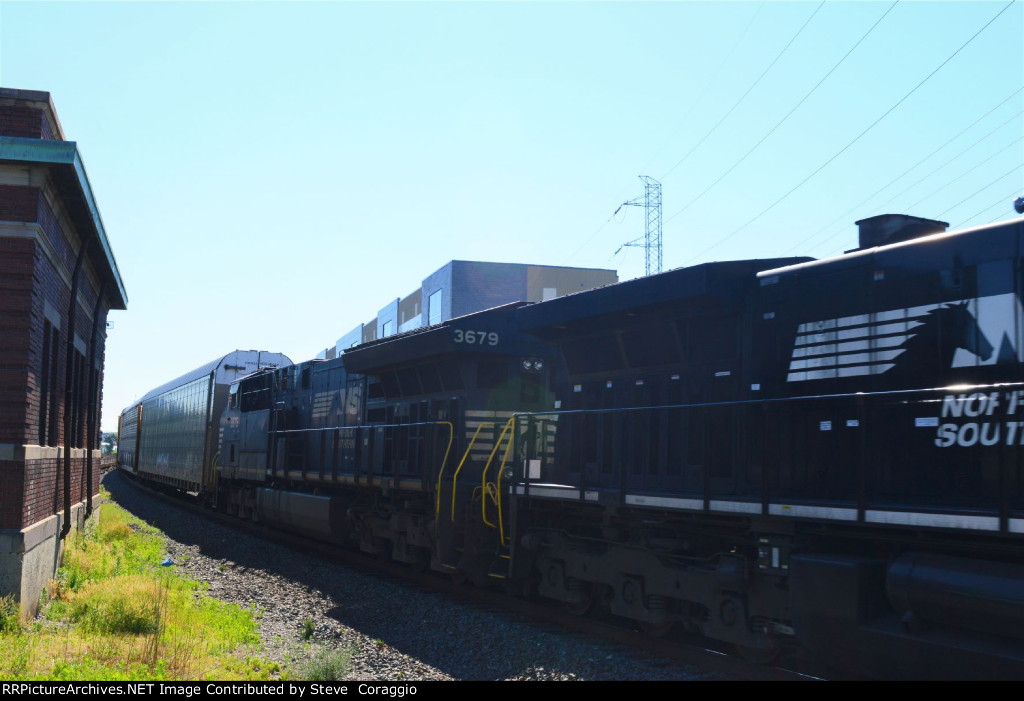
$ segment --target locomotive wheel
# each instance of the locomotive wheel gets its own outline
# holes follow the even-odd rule
[[[431,558],[430,550],[426,548],[413,546],[417,557],[416,562],[411,565],[414,571],[421,573],[429,569]]]
[[[589,586],[585,586],[580,589],[581,599],[579,602],[565,602],[563,605],[567,613],[577,616],[582,616],[588,613],[593,605],[594,601],[594,597]]]
[[[638,628],[643,633],[648,636],[656,638],[665,637],[674,626],[674,621],[669,620],[658,623],[654,623],[643,621],[637,621]]]
[[[376,550],[374,557],[378,562],[388,562],[391,558],[391,540],[384,538],[375,538],[374,543]]]

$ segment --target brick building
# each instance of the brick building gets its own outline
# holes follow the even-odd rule
[[[106,319],[109,309],[125,309],[127,298],[77,146],[65,138],[48,92],[0,88],[0,596],[13,594],[21,603],[24,614],[35,612],[43,585],[54,574],[63,537],[92,513],[93,498],[99,491],[99,414],[104,358]]]

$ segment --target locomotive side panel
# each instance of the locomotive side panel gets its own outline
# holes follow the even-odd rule
[[[762,274],[758,341],[765,357],[786,361],[774,374],[764,367],[765,385],[773,396],[831,396],[831,400],[793,401],[777,411],[781,435],[772,440],[793,445],[793,451],[769,451],[776,456],[769,478],[775,499],[835,505],[839,484],[845,506],[861,504],[861,517],[868,522],[991,530],[1000,530],[1005,485],[1017,483],[1019,452],[1017,388],[989,386],[1022,381],[1020,341],[1021,315],[1017,258],[1019,230],[1018,224],[893,246],[831,262],[822,262]],[[974,390],[926,390],[960,386],[979,386]]]

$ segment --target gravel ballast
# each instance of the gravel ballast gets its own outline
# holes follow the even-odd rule
[[[105,476],[104,484],[119,505],[164,532],[167,538],[167,553],[180,573],[209,585],[209,595],[219,600],[262,610],[261,631],[264,657],[294,671],[321,649],[349,649],[351,656],[349,680],[368,681],[483,680],[694,680],[719,678],[666,660],[643,659],[640,654],[526,621],[333,563],[207,520],[143,493],[116,471]],[[313,634],[304,640],[311,621]]]

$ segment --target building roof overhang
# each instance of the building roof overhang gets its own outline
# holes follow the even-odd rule
[[[127,296],[82,159],[75,142],[48,140],[6,136],[0,136],[0,163],[43,166],[50,170],[54,183],[82,237],[89,231],[94,233],[102,254],[94,258],[97,268],[108,275],[114,286],[108,285],[108,296],[111,302],[110,309],[127,309]]]

